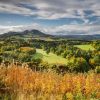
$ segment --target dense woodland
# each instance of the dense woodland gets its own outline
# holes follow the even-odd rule
[[[6,38],[8,39],[1,40],[0,43],[0,60],[1,64],[3,62],[8,65],[12,62],[18,63],[19,64],[26,63],[34,70],[44,70],[52,69],[58,72],[64,72],[62,73],[69,72],[88,72],[89,70],[93,70],[97,72],[98,74],[100,71],[100,42],[99,40],[91,41],[73,40],[59,40],[61,39],[48,41],[47,40],[33,39],[24,39]],[[68,63],[66,64],[50,64],[47,62],[42,61],[42,58],[35,58],[34,55],[35,54],[37,53],[37,49],[42,49],[49,55],[50,51],[51,52],[68,60]],[[93,46],[94,50],[83,50],[75,46],[76,45],[82,45],[85,44]]]

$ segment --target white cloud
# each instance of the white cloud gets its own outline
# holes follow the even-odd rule
[[[41,25],[35,23],[31,25],[27,25],[13,26],[0,26],[0,33],[4,33],[10,31],[22,31],[28,29],[37,29],[44,32],[52,34],[87,34],[100,34],[100,0],[0,0],[0,12],[10,13],[17,14],[25,15],[30,16],[36,16],[37,19],[48,19],[48,20],[64,18],[75,18],[80,19],[84,22],[83,24],[79,24],[77,20],[73,21],[72,22],[70,25],[66,25],[50,27],[44,27]],[[87,17],[94,17],[92,16],[96,16],[98,17],[97,20],[93,21],[90,22],[90,19]],[[90,11],[93,13],[89,14],[86,14],[85,11]],[[31,8],[26,6],[24,6],[28,4],[28,6],[31,6]],[[95,24],[98,23],[98,25]],[[21,5],[22,4],[24,5]]]
[[[59,26],[49,29],[49,30],[51,33],[55,33],[55,34],[59,33],[60,36],[60,34],[67,35],[71,35],[74,34],[72,35],[78,34],[82,35],[83,33],[85,35],[90,34],[88,35],[96,34],[100,34],[100,26],[98,25],[81,25],[77,24],[79,25],[65,25]],[[55,30],[52,30],[53,29]],[[50,30],[51,30],[52,31],[50,31]]]
[[[29,15],[33,15],[33,12],[29,9],[21,7],[19,7],[13,4],[10,4],[0,3],[0,12],[1,12],[5,13],[3,12],[7,13],[18,14]]]
[[[41,31],[47,34],[50,34],[55,35],[53,34],[62,35],[60,34],[65,35],[74,35],[78,34],[83,35],[84,34],[85,35],[89,34],[88,35],[96,34],[100,34],[100,26],[98,25],[78,25],[80,24],[74,25],[75,24],[71,25],[64,25],[60,26],[48,27],[43,27],[43,26],[36,23],[35,23],[31,25],[26,25],[12,26],[0,26],[0,32],[1,34],[4,33],[11,31],[14,31],[19,32],[17,31],[21,32],[19,31],[29,30],[36,29]]]
[[[0,3],[0,12],[5,12],[14,13],[26,15],[37,15],[37,18],[46,19],[51,19],[68,18],[80,18],[85,22],[83,23],[87,23],[89,22],[86,18],[84,10],[90,10],[94,12],[94,13],[89,16],[99,16],[100,18],[100,0],[24,0],[24,1],[22,0],[1,0],[2,2],[6,1],[4,2],[6,3]],[[34,9],[34,7],[38,10],[33,11],[32,9],[22,6],[18,6],[20,2],[21,3],[28,5],[26,4],[28,4],[32,6]],[[7,3],[8,2],[10,3]]]
[[[1,26],[0,24],[0,34],[6,33],[10,31],[20,32],[26,30],[36,29],[40,29],[40,25],[36,24],[38,23],[34,23],[31,25],[24,25],[10,26]]]

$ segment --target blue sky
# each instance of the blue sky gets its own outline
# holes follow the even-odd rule
[[[0,0],[0,34],[5,33],[9,31],[23,31],[27,29],[29,30],[33,29],[37,29],[48,34],[56,34],[60,35],[61,34],[66,35],[77,34],[83,35],[91,34],[89,35],[96,34],[100,34],[100,0]]]

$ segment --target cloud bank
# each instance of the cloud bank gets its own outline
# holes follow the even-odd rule
[[[33,15],[37,16],[37,18],[46,19],[51,19],[68,18],[82,18],[84,20],[88,18],[86,17],[94,17],[92,16],[100,17],[100,0],[23,0],[25,1],[21,0],[1,0],[0,5],[0,12],[6,12],[18,14],[28,15],[30,15],[28,16]]]
[[[0,0],[0,12],[12,14],[17,14],[25,16],[32,16],[36,18],[34,19],[49,20],[58,20],[66,18],[73,18],[80,19],[84,22],[82,24],[78,24],[78,22],[77,21],[73,21],[70,25],[66,23],[65,25],[48,27],[44,27],[38,24],[34,23],[32,25],[24,26],[25,25],[19,26],[0,26],[0,32],[2,33],[13,30],[17,31],[21,31],[26,29],[29,28],[29,29],[34,27],[35,28],[47,33],[54,34],[89,34],[100,34],[100,0],[23,0]]]
[[[98,25],[93,26],[95,25],[64,25],[60,26],[48,27],[44,27],[36,23],[35,23],[31,25],[26,25],[12,26],[0,26],[0,31],[1,35],[3,33],[5,33],[10,31],[21,32],[25,30],[29,30],[36,29],[41,31],[42,32],[47,33],[45,34],[60,35],[87,35],[100,34],[100,26]]]

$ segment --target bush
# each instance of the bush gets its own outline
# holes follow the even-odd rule
[[[24,53],[20,53],[18,56],[18,60],[21,62],[27,62],[31,61],[31,58],[29,54]]]
[[[7,51],[15,50],[15,46],[4,46],[0,48],[2,49],[0,50]]]
[[[96,55],[98,56],[94,56],[94,57],[89,60],[91,61],[89,61],[92,66],[100,66],[100,55]]]
[[[38,63],[38,64],[42,62],[42,59],[40,58],[33,58],[35,57],[31,58],[31,61],[34,62]]]
[[[19,49],[22,53],[35,54],[36,53],[36,49],[34,48],[26,47],[22,47]]]
[[[95,71],[96,73],[100,73],[100,66],[96,66]]]
[[[0,57],[0,64],[3,60],[2,57]]]
[[[86,72],[90,69],[88,64],[84,58],[80,57],[76,58],[71,58],[69,62],[68,63],[68,67],[70,70],[71,71],[82,72]]]

